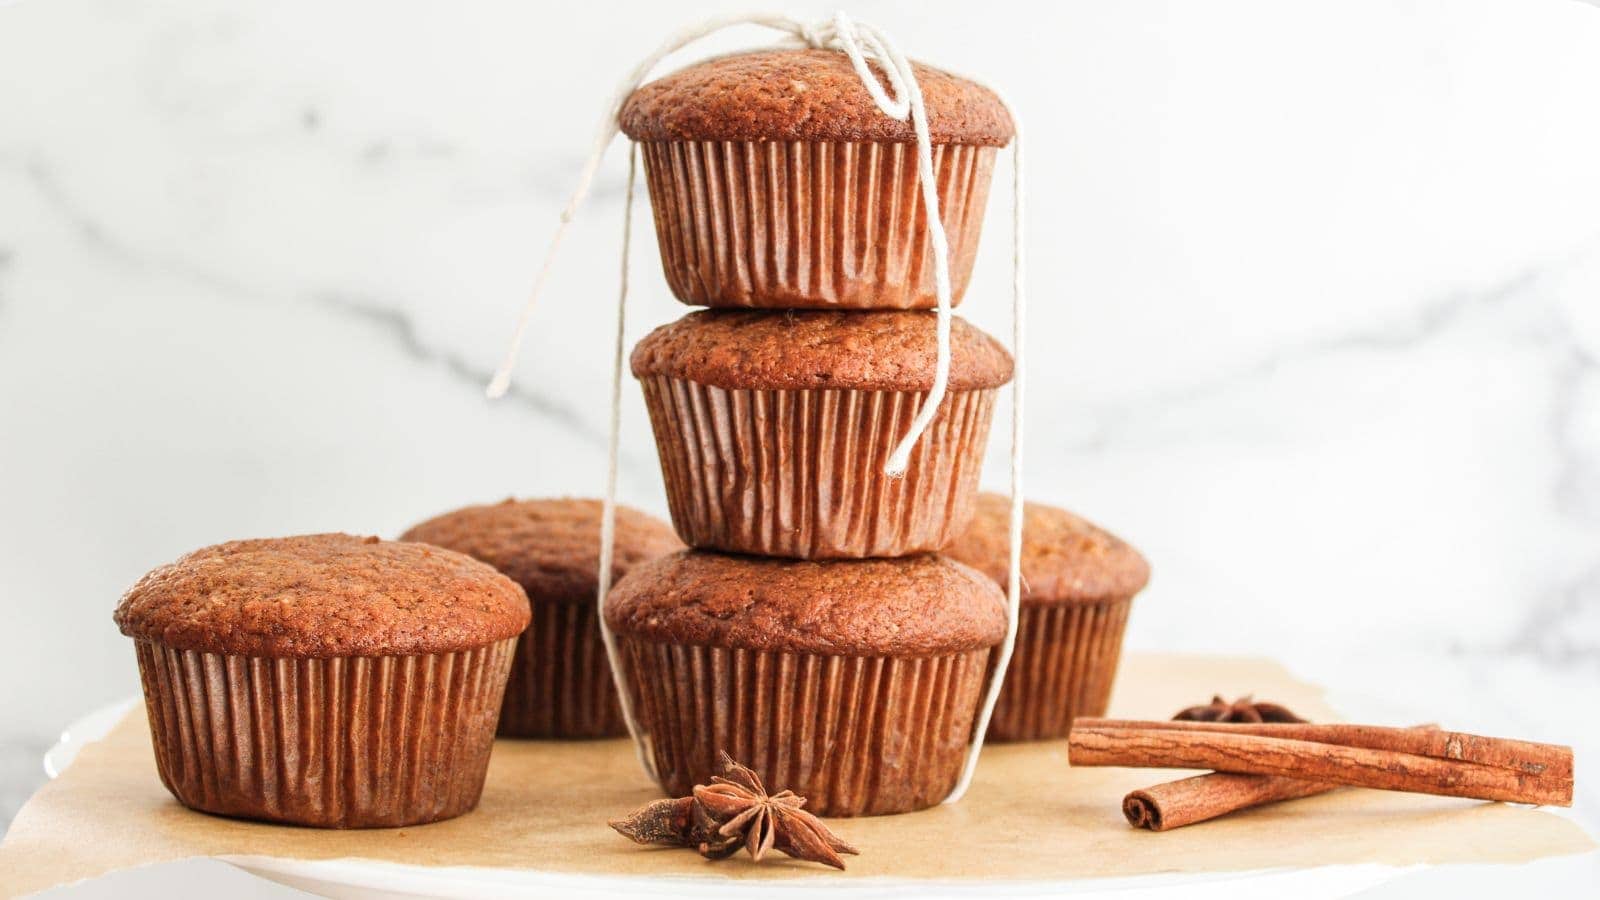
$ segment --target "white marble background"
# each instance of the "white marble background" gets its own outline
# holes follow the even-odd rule
[[[1194,0],[1081,0],[1047,5],[861,1],[851,6],[919,56],[1005,84],[1027,118],[1031,159],[1030,494],[1079,509],[1132,539],[1153,561],[1156,579],[1135,608],[1131,645],[1275,655],[1377,714],[1426,713],[1459,725],[1573,743],[1600,757],[1600,258],[1600,9],[1572,0]],[[135,690],[131,649],[108,619],[119,593],[149,567],[217,539],[337,529],[392,535],[419,518],[468,501],[599,490],[624,156],[615,148],[558,266],[513,398],[492,406],[481,395],[613,82],[671,26],[735,4],[264,2],[25,0],[0,5],[0,823],[39,780],[35,759],[69,717]],[[998,189],[966,316],[999,333],[1008,330],[1006,195]],[[645,508],[665,508],[645,419],[629,387],[622,491]],[[633,333],[683,313],[666,292],[643,219]],[[993,483],[1003,483],[1003,431],[991,453]],[[768,39],[754,31],[710,44],[719,49]],[[1580,781],[1592,824],[1598,797]]]

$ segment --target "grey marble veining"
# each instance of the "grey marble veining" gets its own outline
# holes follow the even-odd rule
[[[312,299],[316,304],[335,313],[370,323],[415,361],[424,365],[440,365],[453,376],[481,390],[494,375],[493,370],[477,367],[461,356],[428,345],[420,337],[416,325],[404,312],[371,300],[336,294],[321,294]],[[607,439],[605,434],[595,431],[573,407],[549,395],[547,391],[531,389],[514,383],[505,396],[506,400],[526,406],[534,414],[582,437],[599,447],[604,447]]]
[[[1119,399],[1114,408],[1107,407],[1091,417],[1092,425],[1087,436],[1068,446],[1073,452],[1096,453],[1115,451],[1122,431],[1159,416],[1173,408],[1203,403],[1273,376],[1286,367],[1313,364],[1332,358],[1343,359],[1349,353],[1376,352],[1401,353],[1415,349],[1421,343],[1444,335],[1464,317],[1505,305],[1511,298],[1529,296],[1536,277],[1532,272],[1520,272],[1501,283],[1476,292],[1454,292],[1404,312],[1405,317],[1362,329],[1318,337],[1291,345],[1270,348],[1257,359],[1240,361],[1228,369],[1165,391]]]

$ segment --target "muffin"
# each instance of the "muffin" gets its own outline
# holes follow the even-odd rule
[[[640,565],[614,587],[606,601],[605,616],[616,637],[644,736],[663,791],[680,797],[718,772],[716,753],[723,749],[763,778],[807,798],[807,809],[821,815],[846,816],[904,812],[938,804],[960,776],[992,651],[1006,635],[1005,597],[985,575],[940,556],[820,562],[730,556],[690,550]]]
[[[529,599],[533,618],[518,642],[497,730],[502,737],[593,738],[621,736],[627,733],[600,633],[596,598],[602,502],[589,499],[506,500],[498,504],[467,507],[426,521],[406,531],[401,540],[427,543],[463,553],[490,564],[522,586]],[[683,548],[669,525],[642,512],[620,506],[616,508],[613,581],[639,563]]]
[[[667,281],[680,301],[716,307],[907,309],[936,306],[932,249],[918,181],[916,148],[911,123],[889,118],[878,109],[844,53],[819,49],[775,49],[709,59],[639,87],[620,108],[619,125],[641,148]],[[959,301],[968,282],[976,252],[997,149],[1011,142],[1015,128],[1001,100],[985,87],[919,63],[913,66],[927,109],[940,215],[948,240],[953,302]]]
[[[1075,716],[1101,716],[1106,713],[1132,598],[1147,584],[1150,569],[1144,558],[1126,542],[1064,509],[1026,502],[1021,563],[1022,589],[1016,645],[988,732],[989,741],[1018,741],[1065,737]],[[982,492],[971,529],[945,551],[951,557],[983,571],[1003,587],[1008,582],[1010,498]]]
[[[221,815],[330,828],[414,825],[457,816],[477,806],[516,638],[529,621],[528,602],[519,587],[487,565],[440,548],[335,533],[237,542],[204,548],[150,572],[124,595],[113,617],[124,634],[134,638],[158,772],[176,799],[188,807]]]
[[[633,349],[631,368],[642,384],[661,459],[672,519],[680,536],[691,546],[741,553],[814,559],[896,556],[936,550],[963,533],[970,519],[997,389],[1011,378],[1012,358],[997,341],[958,318],[952,322],[949,391],[927,431],[917,443],[903,478],[884,475],[886,458],[906,432],[932,384],[935,367],[935,316],[913,311],[846,312],[698,311],[652,332]]]

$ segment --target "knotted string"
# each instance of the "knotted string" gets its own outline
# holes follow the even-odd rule
[[[636,67],[614,95],[597,133],[577,186],[562,213],[559,224],[516,325],[508,352],[485,393],[493,400],[507,393],[537,298],[541,294],[568,226],[587,196],[606,150],[619,132],[618,116],[627,99],[655,66],[672,53],[719,30],[741,24],[756,24],[784,32],[789,39],[817,49],[833,45],[847,54],[858,77],[880,111],[892,119],[911,122],[915,138],[919,182],[932,252],[936,299],[936,361],[934,381],[915,418],[885,463],[885,474],[899,478],[907,471],[911,452],[936,415],[947,392],[951,359],[950,338],[952,307],[948,241],[940,212],[924,98],[910,62],[885,33],[871,25],[854,22],[841,10],[830,23],[811,27],[780,15],[723,16],[679,31]],[[887,92],[869,65],[869,57],[880,65],[890,85]]]
[[[886,461],[885,474],[891,477],[902,477],[909,465],[910,454],[938,412],[947,391],[951,358],[950,338],[952,306],[947,237],[940,214],[937,187],[932,160],[932,146],[921,89],[911,65],[888,36],[872,26],[852,23],[844,12],[837,13],[833,24],[837,42],[849,57],[861,81],[880,110],[891,119],[911,121],[915,139],[919,181],[933,259],[936,299],[936,364],[933,384],[907,431]],[[889,80],[894,96],[885,93],[869,66],[860,44],[865,44],[879,62]]]
[[[910,454],[940,408],[948,390],[952,304],[947,238],[940,214],[924,98],[911,64],[884,31],[837,13],[832,21],[813,26],[779,15],[733,15],[714,18],[678,31],[635,67],[616,92],[597,131],[579,181],[565,208],[514,330],[507,356],[485,392],[492,400],[506,394],[536,304],[568,226],[587,197],[606,150],[620,131],[619,114],[626,100],[665,57],[720,30],[739,25],[757,25],[784,32],[783,43],[844,51],[878,109],[892,119],[911,122],[917,151],[918,177],[932,250],[936,295],[936,364],[934,381],[918,413],[887,461],[884,472],[893,478],[905,474]],[[1020,562],[1023,512],[1022,489],[1025,273],[1023,251],[1023,188],[1022,126],[1013,108],[1001,97],[1013,121],[1013,348],[1014,360],[1007,610],[1008,626],[991,682],[974,725],[970,746],[959,781],[944,802],[958,801],[968,789],[1015,644],[1020,608]],[[606,485],[602,515],[597,597],[601,634],[618,691],[622,714],[643,768],[655,779],[653,759],[637,721],[614,636],[604,618],[604,602],[610,588],[614,548],[620,421],[620,403],[631,236],[632,202],[638,162],[636,145],[630,150],[613,366]],[[877,62],[889,84],[886,91],[868,63]]]
[[[711,18],[698,24],[686,27],[672,35],[633,69],[614,93],[592,141],[590,153],[580,174],[578,183],[561,214],[559,223],[516,324],[507,354],[486,390],[489,399],[498,399],[508,391],[535,304],[543,289],[557,252],[568,227],[588,195],[606,150],[620,132],[619,115],[625,102],[649,74],[663,59],[688,45],[724,29],[740,25],[757,25],[777,30],[812,47],[820,47],[822,38],[812,28],[785,16],[754,14],[736,14]]]

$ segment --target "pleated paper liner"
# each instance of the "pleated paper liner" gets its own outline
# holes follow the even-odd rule
[[[641,378],[656,438],[674,527],[688,545],[739,553],[813,559],[899,556],[940,549],[964,532],[974,514],[976,492],[996,394],[994,389],[951,392],[915,449],[905,476],[893,479],[882,472],[888,455],[908,428],[926,394],[909,392],[838,390],[728,390],[665,376]]]
[[[791,790],[807,799],[806,809],[822,816],[857,816],[906,812],[936,805],[953,789],[963,764],[991,652],[988,648],[945,656],[901,659],[827,656],[664,644],[618,635],[641,721],[662,789],[670,796],[684,796],[720,772],[715,760],[720,749],[756,771],[767,785]]]
[[[670,141],[641,144],[666,279],[675,295],[685,303],[718,307],[900,309],[924,309],[936,306],[931,245],[918,182],[914,143]],[[975,258],[992,175],[996,148],[943,144],[932,148],[940,212],[950,251],[952,303],[964,294]]]
[[[182,804],[198,810],[237,817],[333,828],[380,827],[420,824],[460,815],[475,807],[481,794],[515,639],[477,649],[437,655],[325,659],[267,659],[168,649],[144,640],[136,645],[158,770],[163,783]]]
[[[592,600],[584,603],[532,603],[532,623],[520,637],[507,686],[498,731],[501,736],[539,738],[600,738],[626,735],[614,682],[599,632],[598,613]]]
[[[1131,597],[1102,603],[1030,604],[1025,602],[1020,611],[1016,646],[989,726],[989,741],[1027,741],[1066,737],[1075,716],[1103,716],[1106,712],[1121,651]]]

